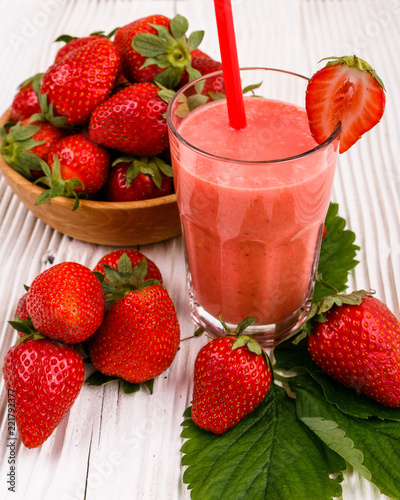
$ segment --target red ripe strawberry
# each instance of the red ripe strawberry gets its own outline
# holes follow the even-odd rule
[[[360,291],[348,296],[336,296],[336,304],[327,311],[325,322],[316,321],[308,338],[308,349],[312,358],[319,367],[330,376],[341,383],[387,406],[394,407],[400,407],[400,323],[387,306],[377,299]]]
[[[65,131],[56,127],[49,122],[35,121],[31,121],[28,119],[26,119],[21,122],[22,126],[29,125],[37,125],[41,128],[30,139],[38,141],[43,141],[43,144],[40,144],[30,149],[30,152],[40,157],[42,160],[47,161],[49,153],[53,145],[55,144],[65,137]]]
[[[95,109],[90,120],[89,133],[92,140],[101,145],[115,149],[123,153],[140,156],[153,156],[163,151],[168,146],[168,134],[167,125],[164,115],[168,105],[159,95],[159,88],[154,83],[136,83],[118,92]]]
[[[174,305],[166,289],[157,283],[142,288],[131,291],[108,307],[101,326],[89,341],[89,352],[92,363],[103,374],[120,378],[130,383],[142,383],[150,380],[164,372],[171,364],[174,359],[178,349],[180,340],[180,329]]]
[[[76,177],[83,183],[85,192],[89,194],[95,193],[104,186],[109,172],[110,164],[110,158],[109,153],[105,149],[94,143],[85,134],[76,134],[67,137],[57,143],[51,150],[48,157],[48,162],[50,166],[54,164],[55,157],[57,156],[60,162],[60,171],[62,178],[67,180]],[[77,192],[81,189],[77,187]]]
[[[194,385],[192,407],[192,420],[203,429],[218,434],[222,434],[236,424],[258,406],[268,393],[271,382],[271,371],[265,355],[257,342],[244,334],[237,337],[227,336],[214,339],[203,347],[198,354],[195,362],[194,375]]]
[[[20,85],[17,93],[14,98],[10,108],[10,116],[12,121],[15,122],[25,119],[36,113],[40,113],[41,109],[38,100],[37,92],[39,91],[41,79],[44,74],[38,74],[25,81]]]
[[[93,272],[98,272],[105,275],[104,267],[105,265],[117,270],[121,264],[120,258],[124,255],[128,257],[131,263],[130,270],[131,273],[133,267],[137,266],[145,258],[147,265],[147,272],[144,278],[145,280],[152,279],[156,279],[161,285],[163,282],[162,275],[157,265],[150,259],[144,256],[144,254],[136,250],[123,249],[110,252],[101,258],[93,270]],[[121,275],[124,270],[121,268]]]
[[[132,268],[136,257],[123,252],[117,263],[118,271],[114,266],[102,265],[106,279],[102,281],[106,303],[106,312],[101,326],[89,341],[89,353],[94,366],[103,374],[135,384],[150,381],[168,368],[171,364],[178,349],[180,338],[180,329],[174,305],[166,290],[154,279],[149,279],[149,273],[158,275],[151,262],[148,270],[147,259],[139,256],[140,262]]]
[[[115,45],[121,56],[122,71],[127,78],[132,82],[152,82],[156,74],[162,72],[164,69],[153,66],[140,69],[147,58],[141,55],[132,48],[132,40],[135,35],[139,33],[150,33],[154,35],[158,32],[151,24],[169,27],[171,19],[162,15],[152,15],[134,21],[118,29],[115,34],[114,41]]]
[[[172,89],[177,85],[184,70],[188,71],[193,79],[200,75],[191,67],[191,52],[196,50],[204,35],[203,31],[194,32],[186,39],[186,33],[189,25],[187,19],[180,15],[175,16],[172,20],[162,15],[152,15],[137,20],[118,29],[115,34],[114,42],[121,55],[123,72],[132,83],[157,81],[166,87]]]
[[[161,183],[160,187],[154,186],[153,187],[153,191],[150,198],[153,199],[161,197],[166,196],[173,193],[174,189],[173,180],[171,176],[168,176],[162,173],[161,175],[162,175]]]
[[[84,46],[89,42],[91,42],[95,40],[104,38],[103,36],[95,34],[83,37],[74,37],[67,35],[63,35],[57,38],[55,42],[62,41],[66,42],[66,44],[58,50],[55,58],[55,62],[57,62],[74,51]]]
[[[200,49],[196,48],[195,50],[191,51],[191,54],[192,58],[195,57],[199,57],[203,58],[212,59],[211,56],[210,56],[204,52]]]
[[[346,56],[339,58],[327,58],[332,60],[323,68],[313,75],[308,84],[306,94],[306,108],[310,125],[310,130],[318,144],[326,140],[333,132],[337,125],[341,124],[339,153],[346,151],[365,133],[377,124],[382,117],[386,101],[383,83],[369,64],[355,56]]]
[[[101,323],[104,314],[105,304],[104,293],[100,281],[92,271],[81,264],[70,262],[64,262],[49,268],[37,276],[29,287],[26,304],[29,316],[36,330],[46,337],[70,344],[81,342],[85,340],[94,333]]]
[[[110,156],[107,150],[94,143],[85,134],[75,134],[64,138],[52,147],[48,156],[48,164],[44,162],[40,163],[44,176],[35,181],[49,187],[40,194],[35,203],[39,205],[48,202],[51,198],[62,196],[76,198],[73,210],[79,207],[79,195],[91,195],[97,193],[106,183],[110,167]]]
[[[201,57],[196,56],[192,58],[192,67],[198,71],[200,75],[206,75],[213,72],[222,70],[222,64],[208,57],[201,56]],[[216,93],[225,93],[224,81],[223,80],[223,75],[221,75],[211,78],[207,80],[201,93],[204,95],[208,95],[209,92]],[[184,85],[189,82],[189,75],[185,72],[182,76],[179,86],[180,88]]]
[[[136,201],[150,199],[153,191],[153,182],[151,178],[143,173],[136,172],[132,177],[129,162],[124,162],[119,164],[112,169],[106,184],[106,197],[107,201],[115,202],[124,201]]]
[[[41,86],[41,93],[46,95],[48,101],[53,105],[54,115],[67,117],[66,124],[79,126],[87,124],[94,108],[107,98],[110,94],[120,68],[120,56],[112,41],[104,37],[99,37],[74,50],[54,63],[44,74]]]
[[[172,176],[172,166],[163,161],[158,155],[153,157],[123,157],[115,161],[106,185],[106,196],[108,201],[135,201],[149,199],[167,195],[171,193],[173,189]]]
[[[70,346],[58,344],[47,339],[37,340],[29,339],[16,345],[9,350],[4,360],[3,374],[7,389],[12,395],[15,402],[15,418],[21,440],[26,447],[33,448],[40,446],[49,437],[73,404],[79,393],[84,381],[84,368],[82,359]]]
[[[25,177],[31,180],[35,179],[43,174],[39,160],[47,161],[49,152],[53,145],[62,139],[65,135],[64,131],[45,121],[30,121],[30,119],[25,119],[5,131],[4,127],[0,133],[2,137],[1,154],[6,162]]]
[[[29,315],[27,310],[26,303],[27,293],[24,293],[20,298],[18,302],[17,307],[14,314],[14,319],[15,321],[20,320],[28,320]],[[17,330],[20,337],[21,337],[25,336],[24,332],[18,331],[18,328]]]

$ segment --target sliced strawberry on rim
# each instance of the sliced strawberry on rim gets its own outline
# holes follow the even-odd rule
[[[329,61],[326,66],[314,74],[309,81],[306,93],[306,108],[311,132],[317,143],[321,144],[330,136],[339,122],[341,125],[339,154],[347,151],[365,133],[375,126],[380,120],[384,112],[386,99],[384,84],[375,71],[368,63],[354,55],[355,56],[333,57],[323,59]]]

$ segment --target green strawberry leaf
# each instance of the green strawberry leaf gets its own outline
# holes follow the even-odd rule
[[[342,218],[338,216],[338,204],[332,202],[329,207],[325,222],[326,228],[326,235],[322,241],[321,250],[318,268],[318,275],[322,277],[323,281],[327,282],[339,292],[343,291],[347,288],[348,274],[359,262],[355,259],[357,251],[360,248],[354,244],[355,238],[355,234],[351,231],[345,229],[346,221]],[[313,299],[314,302],[318,302],[325,296],[332,295],[332,290],[317,282],[315,288]]]
[[[318,397],[319,388],[309,375],[302,375],[304,376],[294,377],[289,384],[291,390],[296,393],[296,408],[300,419],[332,449],[336,451],[341,456],[362,476],[369,480],[371,479],[371,473],[363,464],[364,460],[364,456],[362,452],[356,448],[354,443],[339,426],[336,420],[329,420],[319,415],[318,407],[320,403],[315,403],[314,397]],[[307,404],[313,408],[307,409]]]
[[[96,371],[86,378],[85,383],[91,386],[103,386],[111,382],[119,382],[122,384],[122,388],[125,394],[132,394],[139,391],[142,385],[146,387],[149,390],[150,394],[153,394],[153,389],[154,379],[141,383],[135,383],[129,382],[120,378],[116,376],[109,376],[104,374],[99,371]]]
[[[191,491],[191,499],[224,500],[239,500],[256,499],[281,500],[285,498],[296,498],[296,500],[308,500],[312,498],[323,500],[341,496],[341,474],[330,476],[346,468],[345,461],[327,447],[296,417],[294,401],[288,398],[285,391],[277,386],[272,386],[264,401],[250,414],[223,435],[217,435],[201,430],[191,421],[189,409],[185,413],[186,419],[183,423],[182,437],[186,439],[181,451],[183,452],[182,465],[188,466],[183,475],[183,480]]]
[[[321,388],[310,376],[294,379],[291,383],[291,387],[296,393],[296,409],[299,419],[306,425],[328,446],[335,451],[351,464],[360,474],[368,479],[380,489],[381,493],[396,499],[400,498],[400,457],[397,451],[400,445],[400,424],[391,420],[382,420],[377,418],[359,419],[348,416],[326,401]]]

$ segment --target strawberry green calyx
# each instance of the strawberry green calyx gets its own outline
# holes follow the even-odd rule
[[[106,375],[98,371],[94,371],[85,381],[86,384],[90,386],[96,386],[98,387],[103,386],[112,382],[117,382],[121,383],[124,393],[129,395],[138,392],[143,386],[147,388],[150,394],[153,394],[154,383],[154,379],[149,380],[141,383],[137,383],[129,382],[119,377]]]
[[[257,318],[253,317],[248,317],[241,321],[237,326],[235,332],[232,332],[226,323],[222,319],[221,315],[219,315],[219,319],[221,323],[226,331],[228,335],[235,336],[236,338],[232,345],[232,350],[242,347],[246,346],[250,351],[258,355],[265,354],[259,343],[253,338],[247,335],[242,334],[246,329],[257,321]]]
[[[79,179],[75,178],[67,180],[62,179],[60,172],[60,163],[58,157],[56,156],[51,170],[47,163],[40,159],[39,160],[41,168],[45,175],[36,180],[35,184],[44,184],[49,189],[45,189],[38,197],[35,202],[35,205],[41,205],[56,197],[61,196],[76,199],[72,209],[74,212],[79,206],[79,199],[88,197],[85,192],[76,193],[75,189],[80,188],[84,189],[84,185]]]
[[[102,283],[103,290],[105,295],[105,305],[108,307],[115,302],[125,296],[132,291],[140,289],[155,284],[160,285],[159,281],[155,279],[145,279],[147,274],[147,261],[144,257],[136,266],[132,266],[132,263],[126,253],[121,255],[118,261],[118,270],[117,270],[110,266],[104,264],[103,266],[106,279],[104,277],[101,273],[96,273]]]
[[[340,307],[344,305],[361,305],[363,296],[372,295],[374,292],[363,290],[357,290],[348,294],[340,293],[335,293],[332,295],[327,296],[323,298],[317,303],[313,303],[305,323],[296,333],[298,334],[292,343],[297,344],[311,333],[313,324],[318,323],[322,323],[326,321],[326,314],[335,306]]]
[[[17,340],[15,346],[22,342],[33,339],[36,340],[41,340],[47,338],[36,330],[30,318],[27,319],[17,318],[13,321],[8,322],[12,327],[22,334]]]
[[[357,290],[359,291],[354,291],[349,294],[338,293],[333,295],[324,297],[319,303],[313,304],[309,314],[308,319],[312,318],[316,321],[321,322],[325,321],[325,316],[328,311],[334,306],[351,305],[357,305],[361,304],[363,296],[367,295],[371,295],[373,293],[363,290]]]
[[[18,318],[18,317],[13,321],[8,321],[9,324],[15,329],[19,332],[23,333],[25,335],[29,335],[33,334],[38,333],[34,327],[32,322],[30,318],[26,319]]]
[[[56,127],[61,128],[65,127],[67,119],[65,116],[54,116],[53,103],[49,104],[48,99],[46,94],[39,92],[37,92],[38,99],[39,105],[41,109],[41,113],[37,113],[31,116],[31,121],[47,121]]]
[[[45,143],[45,141],[38,141],[31,138],[39,131],[41,127],[37,125],[21,125],[20,122],[16,124],[5,124],[0,130],[0,136],[2,139],[1,150],[1,154],[6,163],[23,176],[29,180],[33,180],[33,176],[31,172],[34,170],[40,170],[39,157],[29,151],[30,150]]]
[[[44,73],[38,73],[31,77],[30,77],[22,82],[18,87],[19,90],[29,84],[32,84],[32,87],[36,94],[40,93],[39,92],[42,79]]]
[[[172,89],[177,86],[184,70],[188,72],[190,81],[199,77],[201,73],[191,67],[191,57],[190,53],[198,47],[202,40],[204,35],[204,31],[198,31],[191,33],[187,39],[186,35],[189,25],[186,18],[178,14],[171,21],[170,26],[171,34],[167,27],[154,24],[150,25],[156,29],[157,34],[145,33],[139,33],[132,38],[132,48],[141,55],[147,58],[141,69],[151,65],[155,65],[166,70],[156,75],[155,80],[165,86]]]
[[[62,116],[55,116],[53,110],[53,105],[48,103],[47,95],[41,93],[40,89],[44,73],[39,73],[26,80],[19,85],[19,89],[23,87],[30,83],[32,84],[33,91],[36,93],[41,112],[33,114],[30,118],[30,122],[37,121],[47,121],[51,123],[55,126],[60,128],[65,126],[66,121],[66,117]]]
[[[173,177],[172,166],[167,163],[158,156],[141,157],[129,156],[125,157],[120,157],[113,162],[112,167],[113,167],[121,163],[128,163],[129,165],[126,174],[126,180],[127,186],[130,186],[140,173],[150,177],[158,188],[161,188],[162,180],[162,174],[168,177]]]
[[[72,41],[81,38],[81,37],[76,36],[72,36],[68,34],[63,34],[58,37],[53,41],[56,42],[64,42],[67,44]],[[115,32],[118,28],[114,28],[111,32],[107,34],[103,31],[98,31],[90,33],[87,37],[96,36],[102,36],[106,38],[111,39]]]
[[[360,58],[355,55],[351,56],[333,57],[327,57],[320,60],[323,61],[328,60],[327,66],[338,64],[344,64],[350,67],[354,67],[360,70],[360,71],[364,71],[370,73],[373,77],[379,84],[382,88],[382,89],[386,91],[385,87],[381,79],[371,65],[364,60]]]

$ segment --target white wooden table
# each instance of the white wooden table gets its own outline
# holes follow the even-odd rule
[[[400,122],[397,114],[400,110],[400,72],[398,68],[398,56],[400,49],[400,0],[232,0],[239,48],[239,61],[242,66],[259,65],[282,68],[310,76],[321,58],[355,53],[373,64],[386,85],[388,102],[383,122],[340,158],[332,199],[340,205],[340,214],[356,234],[360,261],[351,279],[350,288],[372,288],[396,315],[400,318]],[[180,458],[182,414],[191,401],[193,362],[205,338],[184,342],[171,368],[156,380],[154,394],[150,395],[143,390],[132,396],[124,395],[114,384],[101,388],[84,387],[71,411],[44,445],[29,451],[19,442],[17,448],[17,493],[7,492],[7,404],[4,383],[0,378],[0,498],[31,500],[137,500],[182,500],[191,498],[182,480]],[[188,17],[191,31],[203,28],[206,32],[201,48],[219,60],[219,53],[212,0],[15,0],[8,2],[1,0],[0,33],[1,83],[0,110],[4,110],[10,105],[18,84],[28,77],[48,67],[59,45],[52,43],[63,32],[80,37],[98,30],[110,31],[137,18],[156,13],[172,16],[179,13]],[[74,240],[47,227],[28,212],[0,177],[0,361],[17,337],[7,322],[12,316],[25,284],[29,284],[36,275],[54,263],[71,260],[93,267],[100,257],[112,249]],[[183,339],[195,331],[188,312],[181,238],[139,248],[159,265],[167,288],[177,308]],[[345,477],[343,500],[375,500],[382,498],[376,488],[349,471]]]

